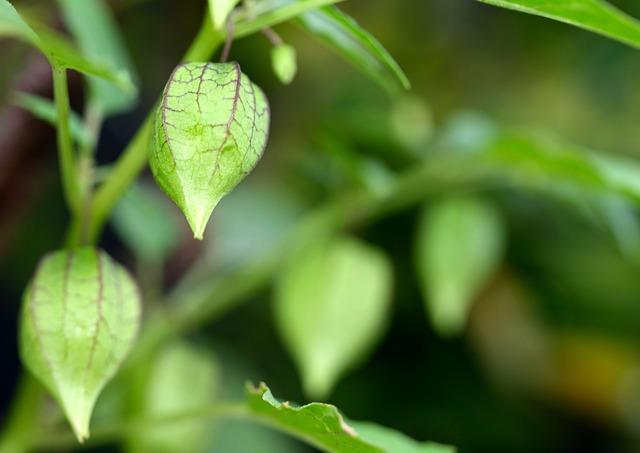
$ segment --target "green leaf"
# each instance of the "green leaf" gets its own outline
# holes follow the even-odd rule
[[[208,404],[213,404],[218,390],[219,371],[211,356],[182,341],[174,341],[162,349],[156,356],[145,377],[140,389],[142,396],[136,416],[142,419],[152,419],[197,410]],[[157,452],[170,453],[187,453],[204,451],[203,446],[211,429],[210,421],[205,418],[196,418],[171,423],[167,425],[145,429],[135,433],[128,439],[127,450],[133,453]]]
[[[30,112],[37,118],[47,122],[55,127],[57,121],[57,110],[55,104],[49,99],[23,92],[18,92],[15,97],[15,104]],[[87,144],[89,140],[89,134],[84,125],[79,115],[74,112],[70,112],[69,123],[70,129],[73,139],[80,144]]]
[[[419,443],[393,430],[368,423],[357,423],[346,421],[335,406],[322,403],[313,403],[298,407],[290,403],[278,401],[263,383],[258,388],[248,387],[250,414],[272,427],[295,437],[323,451],[334,453],[436,453],[455,452],[453,448],[431,443]]]
[[[286,85],[291,83],[293,80],[297,71],[296,51],[292,45],[282,44],[271,49],[271,55],[272,67],[276,75],[281,82]]]
[[[101,0],[58,0],[67,25],[76,39],[83,54],[87,57],[104,62],[110,62],[113,66],[127,71],[130,76],[134,74],[133,67],[118,27],[107,5]],[[91,76],[88,80],[91,99],[100,109],[104,115],[112,115],[128,109],[136,99],[136,90],[123,90],[104,80]]]
[[[398,64],[377,39],[357,24],[355,20],[341,11],[336,7],[327,6],[320,9],[313,10],[300,15],[299,19],[304,28],[320,39],[340,54],[353,65],[389,91],[394,91],[399,83],[405,89],[410,89],[410,82]]]
[[[234,28],[234,36],[238,38],[249,35],[267,27],[271,27],[276,25],[293,19],[307,11],[319,8],[323,6],[334,4],[345,0],[263,0],[239,11],[241,12],[236,17]]]
[[[118,204],[111,220],[119,236],[138,257],[147,262],[161,263],[177,247],[180,236],[180,231],[169,205],[169,201],[158,193],[157,189],[141,183],[134,183]]]
[[[619,41],[640,49],[640,22],[634,18],[628,15],[604,0],[477,0],[481,2],[501,7],[541,16],[556,20],[589,30]]]
[[[89,247],[70,251],[58,251],[44,257],[25,293],[22,313],[20,343],[22,360],[34,375],[43,383],[59,402],[80,442],[89,437],[89,422],[94,405],[103,388],[115,373],[134,342],[138,329],[140,314],[140,299],[136,285],[128,273],[105,253]]]
[[[223,29],[227,21],[229,15],[238,4],[240,0],[209,0],[209,9],[215,29],[219,30]]]
[[[201,239],[211,213],[222,197],[234,188],[251,170],[262,155],[267,139],[269,123],[269,113],[267,101],[261,90],[242,73],[237,63],[187,63],[176,67],[165,88],[160,106],[157,111],[155,127],[155,144],[150,155],[150,165],[157,182],[168,195],[182,210],[197,239]]]
[[[561,191],[568,185],[579,187],[583,194],[589,192],[614,192],[640,202],[640,164],[637,160],[586,149],[564,141],[550,135],[507,132],[499,135],[489,142],[484,150],[472,163],[473,167],[488,171],[489,175],[505,180],[507,183],[532,190],[539,190],[556,192]]]
[[[500,217],[493,207],[480,199],[466,197],[445,199],[434,206],[426,208],[419,223],[416,250],[416,258],[418,271],[427,309],[436,330],[443,336],[458,335],[465,325],[470,304],[495,271],[502,255],[504,232]]]
[[[365,356],[379,338],[385,326],[386,317],[389,310],[392,275],[390,264],[384,254],[376,249],[353,239],[341,238],[328,243],[318,239],[315,246],[309,247],[293,258],[279,280],[276,293],[275,309],[277,326],[300,371],[306,392],[314,397],[325,398],[340,376]]]
[[[0,37],[7,36],[25,41],[40,50],[54,67],[72,69],[87,74],[103,78],[112,82],[126,90],[133,91],[133,86],[126,71],[117,70],[107,63],[98,62],[84,57],[61,36],[41,25],[37,26],[36,30],[27,24],[10,3],[6,0],[0,0]]]
[[[12,5],[6,0],[0,0],[0,37],[8,36],[23,40],[39,48],[41,45],[40,39],[21,17]]]
[[[456,449],[452,446],[440,444],[432,442],[419,443],[399,432],[392,429],[369,422],[357,422],[349,421],[349,423],[355,430],[361,438],[389,453],[455,453]]]

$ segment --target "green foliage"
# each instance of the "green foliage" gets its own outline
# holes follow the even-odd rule
[[[389,307],[392,275],[391,267],[383,253],[354,239],[341,238],[328,242],[318,239],[315,245],[310,245],[292,259],[279,281],[275,305],[277,325],[300,370],[306,392],[314,397],[325,398],[343,373],[363,358],[379,338],[384,326]]]
[[[111,12],[102,0],[58,0],[66,23],[75,37],[84,56],[127,71],[131,78],[135,73],[125,46]],[[114,85],[91,75],[88,79],[90,94],[90,103],[95,104],[102,114],[107,116],[119,113],[131,107],[136,99],[136,92],[132,90],[123,90]]]
[[[604,0],[557,0],[553,1],[543,0],[478,0],[478,1],[514,10],[546,17],[570,24],[595,32],[640,49],[640,22],[620,10]]]
[[[94,405],[101,391],[117,370],[134,342],[138,329],[141,306],[136,284],[125,270],[104,253],[93,248],[87,247],[71,251],[60,251],[48,255],[43,259],[25,293],[20,337],[21,355],[23,362],[59,401],[77,437],[81,442],[89,436],[89,422]]]
[[[280,81],[285,85],[290,84],[293,80],[297,71],[297,61],[296,52],[294,47],[286,44],[281,44],[274,47],[271,52],[272,65],[274,72]]]
[[[34,29],[24,21],[12,5],[6,0],[0,0],[0,36],[8,36],[25,41],[40,50],[54,67],[72,69],[90,75],[106,79],[126,90],[134,90],[130,78],[126,71],[121,68],[115,68],[109,64],[95,61],[84,57],[60,36],[43,26],[38,26]]]
[[[455,453],[456,449],[451,446],[430,442],[419,443],[399,432],[389,428],[369,422],[357,422],[349,421],[350,426],[354,428],[360,438],[388,453]]]
[[[410,82],[398,64],[376,38],[357,24],[355,20],[335,7],[326,7],[312,10],[300,15],[299,20],[302,26],[339,53],[348,61],[389,91],[394,92],[399,83],[404,89],[410,89]]]
[[[416,248],[416,261],[426,306],[435,328],[440,334],[448,336],[460,333],[465,325],[470,304],[495,271],[503,250],[504,230],[500,217],[493,207],[484,200],[470,197],[446,198],[433,206],[428,206],[424,211],[418,227],[418,234]]]
[[[475,170],[486,171],[488,175],[506,184],[537,190],[559,193],[567,186],[579,187],[585,193],[611,192],[633,200],[640,200],[640,186],[638,176],[640,172],[640,164],[634,160],[585,149],[553,136],[518,132],[505,132],[494,136],[482,149],[482,153],[470,159],[478,164]]]
[[[155,134],[155,144],[150,154],[150,164],[157,182],[184,213],[197,239],[201,239],[211,213],[220,200],[250,172],[261,156],[266,144],[269,124],[269,112],[266,97],[241,71],[238,63],[189,63],[177,67],[168,81],[156,115]]]
[[[266,385],[262,384],[256,388],[249,387],[249,410],[252,415],[256,416],[266,424],[290,434],[326,452],[333,453],[437,453],[455,452],[454,449],[431,443],[420,444],[392,430],[373,424],[360,424],[345,420],[336,407],[328,404],[313,403],[298,407],[288,402],[281,402],[276,399]]]

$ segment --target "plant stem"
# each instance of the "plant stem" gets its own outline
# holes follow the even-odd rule
[[[147,117],[143,124],[112,169],[108,178],[102,186],[96,191],[91,207],[89,219],[88,238],[90,242],[95,243],[98,238],[105,223],[114,207],[127,189],[147,165],[147,153],[153,127],[155,107]],[[208,60],[224,40],[224,36],[214,30],[208,15],[206,14],[199,32],[183,58],[183,61],[195,61]]]
[[[62,184],[65,200],[74,219],[80,215],[82,199],[75,160],[72,139],[69,127],[69,114],[70,110],[67,80],[66,69],[53,64],[53,83],[55,103],[57,110],[57,144],[60,164],[60,168]]]

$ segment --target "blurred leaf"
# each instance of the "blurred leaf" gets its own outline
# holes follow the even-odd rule
[[[282,44],[272,48],[271,53],[272,66],[275,74],[283,84],[290,84],[293,80],[297,71],[296,51],[292,45]]]
[[[621,197],[612,195],[596,200],[596,206],[601,214],[606,226],[611,233],[623,255],[629,259],[636,259],[640,258],[640,223],[638,219],[637,212],[631,203]]]
[[[215,29],[222,30],[226,23],[229,15],[233,10],[239,2],[241,0],[209,0],[209,9]]]
[[[40,48],[41,43],[38,37],[35,33],[20,16],[12,5],[6,0],[0,0],[0,37],[8,36],[24,40]]]
[[[249,388],[249,409],[251,413],[266,423],[326,452],[335,453],[441,453],[454,452],[455,449],[431,443],[419,443],[405,436],[390,429],[367,423],[347,423],[336,407],[332,405],[320,403],[312,403],[300,407],[296,407],[290,403],[277,401],[265,384],[261,384],[258,388]],[[353,426],[361,428],[362,434]]]
[[[160,418],[199,409],[214,402],[218,387],[219,374],[216,364],[210,356],[181,341],[174,341],[159,352],[144,382],[142,401],[138,416],[142,418]],[[211,431],[211,421],[204,419],[192,418],[156,428],[150,428],[137,432],[128,439],[127,450],[132,453],[195,453],[204,451],[208,435]]]
[[[18,92],[15,97],[15,104],[30,112],[37,118],[47,122],[55,127],[57,118],[57,108],[52,100],[28,93],[22,92]],[[74,140],[81,144],[87,144],[89,140],[89,136],[82,120],[75,112],[71,111],[69,121],[70,131]]]
[[[369,422],[357,422],[349,421],[350,426],[352,426],[361,438],[371,444],[376,446],[389,453],[455,453],[456,449],[451,446],[429,442],[419,443],[410,438],[402,433],[386,427]]]
[[[504,232],[500,217],[493,207],[480,199],[466,197],[464,198],[448,198],[425,210],[419,223],[416,247],[416,261],[427,310],[430,314],[435,329],[442,335],[448,336],[458,334],[464,329],[470,304],[494,272],[498,264],[503,250]]]
[[[63,38],[56,33],[41,25],[34,25],[36,30],[27,24],[7,0],[0,0],[0,37],[8,36],[25,41],[40,50],[54,67],[73,69],[86,74],[103,78],[112,82],[125,90],[133,91],[133,86],[129,76],[126,71],[114,69],[110,64],[95,61],[84,57],[78,52]]]
[[[236,18],[234,30],[234,37],[241,37],[246,36],[267,27],[271,27],[283,22],[293,19],[307,11],[340,2],[345,0],[262,0],[241,11]]]
[[[582,188],[585,195],[588,190],[599,192],[613,192],[640,201],[640,163],[634,159],[588,150],[549,135],[516,133],[507,132],[498,135],[478,157],[479,161],[469,161],[474,165],[484,166],[489,172],[514,184],[532,189],[553,190],[561,190],[565,186],[576,186]]]
[[[134,77],[135,72],[118,27],[107,5],[101,0],[58,0],[67,25],[77,41],[82,52],[86,57],[111,64],[116,67],[127,71],[130,77]],[[136,99],[136,92],[132,90],[123,90],[101,79],[91,76],[88,79],[91,99],[101,110],[104,115],[112,115],[128,109]]]
[[[630,45],[640,49],[640,22],[603,0],[477,0],[481,2],[553,19],[589,30]]]
[[[292,260],[280,279],[277,287],[275,308],[277,325],[300,370],[306,393],[324,399],[332,389],[336,381],[345,371],[363,358],[379,338],[384,327],[390,301],[391,266],[384,254],[376,249],[353,239],[341,238],[328,243],[318,239],[315,245],[308,247]]]
[[[180,238],[180,228],[171,210],[167,200],[151,187],[141,183],[132,185],[128,192],[124,195],[114,211],[111,221],[121,239],[125,242],[129,249],[135,252],[138,257],[150,262],[162,262],[176,247]]]
[[[389,53],[375,37],[357,24],[355,20],[335,7],[328,6],[301,14],[299,19],[304,28],[327,44],[339,53],[348,61],[389,91],[394,91],[398,83],[405,89],[410,89],[410,82],[398,64]]]
[[[59,402],[80,442],[89,437],[89,423],[95,403],[103,388],[111,379],[128,353],[136,337],[140,315],[140,297],[135,283],[126,270],[115,262],[105,253],[89,247],[85,247],[72,251],[60,251],[47,255],[41,262],[24,296],[20,344],[23,363],[43,383]]]

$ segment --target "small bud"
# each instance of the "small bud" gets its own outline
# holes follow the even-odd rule
[[[296,75],[297,69],[297,61],[295,47],[285,44],[281,44],[272,49],[271,54],[272,65],[274,72],[280,81],[284,84],[290,84]]]

